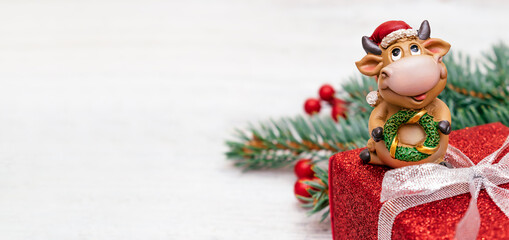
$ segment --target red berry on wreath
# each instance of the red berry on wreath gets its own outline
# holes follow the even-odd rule
[[[312,167],[313,165],[311,160],[309,159],[301,159],[295,164],[294,171],[296,175],[299,179],[304,178],[313,178],[315,173],[312,169]]]
[[[294,186],[294,193],[297,198],[300,202],[305,203],[305,201],[301,199],[300,200],[297,196],[305,197],[307,198],[311,197],[311,195],[308,191],[309,189],[313,189],[316,190],[309,185],[303,182],[308,181],[313,181],[319,183],[321,179],[317,178],[302,178],[297,180]]]
[[[329,101],[333,99],[334,97],[335,92],[334,88],[330,85],[328,84],[324,84],[326,85],[321,86],[319,90],[319,95],[321,99],[325,101]]]
[[[347,109],[344,106],[340,105],[334,105],[332,108],[331,114],[333,119],[337,122],[340,116],[341,117],[346,118],[346,113]]]
[[[319,100],[314,98],[310,98],[305,101],[304,108],[305,112],[309,114],[310,115],[316,114],[316,113],[320,112],[321,106],[321,104]]]

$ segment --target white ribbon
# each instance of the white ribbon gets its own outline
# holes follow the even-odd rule
[[[465,154],[449,145],[445,159],[455,167],[451,169],[441,165],[431,163],[394,169],[386,172],[382,183],[381,202],[385,202],[381,208],[378,227],[378,239],[383,240],[391,240],[392,226],[398,214],[412,207],[470,192],[472,197],[466,213],[457,225],[455,238],[459,240],[476,239],[480,225],[480,217],[477,205],[478,196],[481,189],[485,189],[497,206],[509,217],[509,190],[496,186],[509,182],[509,154],[505,155],[498,163],[492,164],[506,148],[509,148],[509,136],[501,147],[475,165]]]

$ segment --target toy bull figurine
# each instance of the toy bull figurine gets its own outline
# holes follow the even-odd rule
[[[378,91],[370,94],[367,98],[368,102],[375,106],[369,118],[369,129],[371,137],[367,144],[367,148],[361,152],[360,157],[363,163],[385,165],[395,168],[411,165],[426,163],[438,163],[449,165],[442,160],[446,151],[451,130],[451,118],[449,109],[446,104],[437,98],[446,85],[447,77],[447,70],[441,58],[450,50],[450,44],[440,39],[430,37],[430,24],[425,19],[418,30],[413,29],[403,21],[389,21],[382,24],[375,30],[371,37],[364,36],[361,41],[367,55],[355,64],[362,74],[375,77],[378,85]]]

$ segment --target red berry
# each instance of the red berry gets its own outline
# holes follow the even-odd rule
[[[347,118],[346,117],[346,113],[347,109],[344,106],[340,105],[334,105],[332,108],[331,114],[333,119],[337,122],[339,117]]]
[[[307,191],[310,189],[312,189],[317,190],[306,184],[305,185],[304,181],[314,181],[319,183],[321,179],[317,178],[303,178],[297,180],[294,186],[294,193],[296,197],[298,196],[305,197],[311,197],[311,194]],[[298,198],[297,198],[299,201],[303,203],[305,203],[306,202],[302,200]]]
[[[320,87],[319,91],[319,95],[321,99],[325,101],[329,101],[333,99],[334,97],[335,91],[334,89],[331,85],[327,84],[326,84],[321,87]]]
[[[299,179],[302,178],[310,178],[314,177],[315,172],[312,169],[312,165],[313,167],[312,161],[309,159],[301,159],[295,164],[294,171],[296,175]]]
[[[316,114],[316,113],[320,112],[321,106],[321,104],[319,100],[314,98],[310,98],[305,101],[304,108],[305,112],[309,114],[310,115]]]

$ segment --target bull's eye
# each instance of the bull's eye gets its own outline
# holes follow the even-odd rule
[[[420,55],[421,53],[421,52],[418,46],[414,44],[415,45],[411,45],[410,49],[411,55]]]
[[[392,54],[391,57],[393,61],[399,60],[401,57],[401,53],[402,55],[401,49],[397,48],[395,48],[392,50]]]

